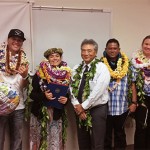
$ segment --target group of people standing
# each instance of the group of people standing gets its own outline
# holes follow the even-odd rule
[[[60,48],[51,48],[44,52],[45,59],[40,64],[35,74],[32,79],[32,90],[29,96],[32,100],[30,120],[30,150],[64,150],[64,146],[66,123],[66,114],[65,107],[70,99],[75,112],[77,126],[78,144],[80,150],[109,150],[113,149],[118,150],[125,150],[127,144],[124,124],[128,116],[132,113],[134,114],[136,125],[134,141],[134,150],[146,150],[150,149],[150,112],[149,114],[150,106],[150,36],[146,36],[143,40],[140,50],[136,51],[131,61],[123,51],[121,51],[119,41],[115,39],[109,39],[106,44],[106,47],[101,58],[97,56],[98,48],[98,44],[92,39],[86,39],[81,42],[81,52],[82,62],[71,69],[66,62],[62,60],[63,50]],[[25,53],[22,48],[23,43],[25,39],[24,34],[20,29],[13,29],[9,32],[7,42],[2,44],[0,48],[0,82],[9,84],[19,97],[19,104],[11,111],[3,113],[4,109],[4,104],[11,107],[12,99],[7,96],[7,100],[1,100],[3,95],[6,90],[0,91],[0,150],[3,150],[5,138],[5,130],[6,124],[9,124],[10,134],[10,150],[22,150],[22,133],[24,117],[24,105],[26,89],[29,83],[28,80],[28,63]],[[65,94],[59,95],[59,87],[66,89],[67,87],[67,91]],[[51,85],[54,89],[56,85],[55,93],[49,86]],[[114,137],[114,144],[112,144],[112,137]],[[60,97],[55,97],[56,93]]]

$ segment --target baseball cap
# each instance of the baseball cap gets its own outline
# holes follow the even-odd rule
[[[8,35],[8,38],[16,36],[17,37],[21,38],[23,41],[26,40],[24,36],[24,34],[21,30],[17,29],[11,29]]]

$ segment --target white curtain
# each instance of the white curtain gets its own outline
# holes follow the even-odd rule
[[[23,2],[20,0],[20,2],[0,2],[0,43],[5,42],[7,39],[8,34],[10,30],[16,28],[20,29],[24,32],[26,40],[23,46],[28,58],[30,62],[30,70],[32,70],[32,17],[32,3]],[[23,150],[25,150],[29,149],[29,145],[28,140],[29,138],[27,126],[24,126],[23,146]],[[7,150],[9,149],[9,141],[8,134],[6,134],[5,146],[4,149]],[[7,132],[5,133],[8,133],[8,129]]]
[[[20,29],[24,32],[26,39],[23,46],[28,58],[30,62],[30,69],[32,69],[32,43],[31,45],[32,39],[31,25],[32,25],[31,19],[32,20],[31,16],[32,9],[32,5],[31,3],[23,2],[0,2],[0,43],[1,43],[7,40],[8,32],[9,34],[10,29],[14,29],[16,28]]]

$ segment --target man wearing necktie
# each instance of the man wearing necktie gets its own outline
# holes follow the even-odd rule
[[[77,65],[73,68],[72,82],[70,90],[71,90],[71,100],[75,110],[77,117],[77,121],[78,125],[77,126],[78,136],[79,150],[103,150],[104,148],[104,141],[106,124],[107,110],[107,103],[109,98],[108,91],[108,87],[110,80],[110,75],[108,70],[106,66],[96,58],[98,49],[98,44],[92,39],[85,39],[81,44],[81,56],[83,60],[81,64]]]

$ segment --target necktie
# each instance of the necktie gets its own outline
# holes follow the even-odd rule
[[[82,97],[85,84],[86,78],[86,72],[88,72],[88,66],[86,64],[85,69],[82,76],[80,87],[79,86],[79,91],[77,99],[78,99],[81,104],[82,102]]]

